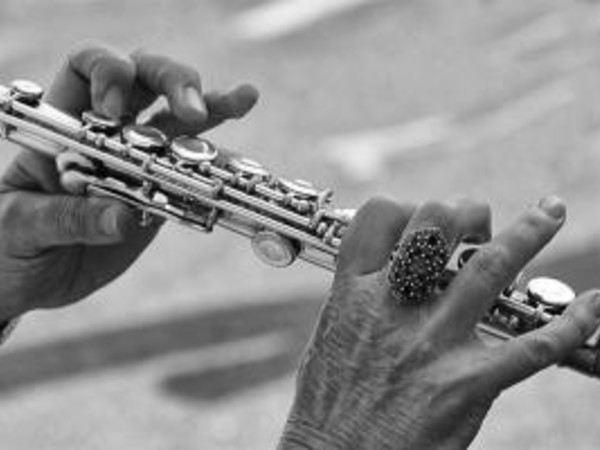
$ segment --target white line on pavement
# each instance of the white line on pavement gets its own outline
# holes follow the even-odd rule
[[[575,93],[568,80],[562,79],[532,90],[516,99],[496,106],[488,111],[479,113],[477,117],[432,115],[414,120],[403,125],[376,130],[372,130],[329,138],[322,144],[329,161],[335,169],[357,182],[369,182],[385,172],[388,162],[415,155],[430,155],[434,152],[464,151],[507,138],[534,124],[551,114],[562,109],[575,100]]]
[[[394,158],[430,147],[434,147],[448,140],[455,132],[453,123],[451,118],[439,115],[433,115],[416,119],[402,125],[339,136],[328,139],[322,144],[331,163],[344,174],[357,181],[368,181],[374,178],[384,170],[387,162]]]
[[[550,13],[525,25],[525,26],[496,43],[496,47],[491,53],[491,57],[496,61],[501,62],[521,60],[536,52],[558,46],[569,38],[570,31],[564,17],[557,13]]]
[[[253,9],[248,10],[237,17],[233,24],[234,29],[239,37],[251,40],[265,40],[277,38],[300,30],[310,26],[314,23],[373,0],[272,0]]]
[[[570,82],[566,79],[560,79],[537,88],[506,104],[489,111],[474,119],[472,123],[465,123],[460,138],[451,143],[458,149],[472,148],[483,143],[487,143],[507,138],[534,124],[551,114],[567,106],[576,99],[576,93]]]

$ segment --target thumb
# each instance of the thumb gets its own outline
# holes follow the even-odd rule
[[[77,244],[103,245],[116,243],[122,241],[134,220],[134,212],[125,205],[115,200],[102,198],[64,195],[49,195],[29,193],[21,193],[10,210],[13,235],[22,248],[32,251],[39,251],[50,247]]]

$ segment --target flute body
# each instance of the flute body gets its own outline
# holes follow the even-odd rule
[[[91,112],[84,113],[79,120],[41,101],[43,91],[36,83],[18,79],[8,87],[0,85],[0,137],[52,157],[66,150],[75,151],[92,162],[94,170],[82,170],[88,194],[116,198],[141,210],[148,219],[157,215],[209,233],[216,225],[249,238],[255,253],[261,260],[275,267],[285,267],[300,259],[331,271],[335,270],[336,260],[344,231],[352,220],[354,210],[334,208],[331,190],[317,188],[308,182],[277,177],[256,161],[234,155],[199,137],[183,136],[170,140],[159,130],[145,125],[133,124],[125,126]],[[575,295],[569,287],[557,280],[538,278],[530,281],[524,292],[511,285],[501,294],[478,328],[484,335],[504,340],[542,326],[561,313]],[[592,376],[600,376],[600,349],[598,335],[564,361],[568,366]],[[476,248],[458,250],[450,262],[443,278],[448,283]]]

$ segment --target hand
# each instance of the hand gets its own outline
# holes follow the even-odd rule
[[[127,269],[152,240],[159,227],[141,228],[136,212],[118,201],[104,198],[91,198],[69,194],[63,187],[68,182],[69,172],[60,177],[52,159],[23,149],[0,180],[0,320],[6,320],[36,308],[52,308],[76,302],[108,283]],[[46,99],[52,105],[77,117],[85,110],[92,109],[112,118],[134,117],[163,94],[168,100],[170,110],[150,119],[153,124],[161,126],[167,134],[200,133],[228,119],[243,117],[257,101],[257,92],[252,86],[242,85],[226,93],[203,93],[199,74],[193,69],[162,56],[138,52],[126,58],[104,48],[90,46],[74,52],[56,77]]]
[[[577,299],[562,315],[547,326],[495,346],[486,346],[475,332],[475,327],[503,289],[510,284],[525,264],[546,245],[564,222],[565,206],[554,198],[549,198],[529,210],[510,227],[482,247],[457,274],[446,290],[434,292],[417,302],[408,302],[397,295],[388,277],[390,252],[397,241],[406,243],[416,230],[439,228],[448,244],[469,236],[484,236],[489,228],[489,217],[485,207],[467,203],[452,207],[429,202],[410,215],[392,202],[381,200],[372,201],[362,208],[345,234],[331,296],[324,308],[298,375],[296,397],[279,448],[283,450],[298,449],[420,449],[465,449],[475,437],[492,403],[502,391],[548,366],[561,361],[588,338],[600,323],[600,294],[590,292]]]

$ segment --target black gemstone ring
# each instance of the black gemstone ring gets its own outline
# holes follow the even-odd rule
[[[450,247],[443,234],[439,228],[434,227],[415,230],[402,237],[394,249],[390,258],[387,276],[392,296],[399,302],[409,304],[419,304],[429,299],[433,294],[438,284],[450,257]]]

